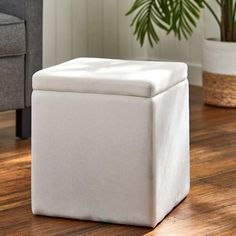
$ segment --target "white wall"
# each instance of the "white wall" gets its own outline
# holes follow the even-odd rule
[[[44,67],[50,66],[74,58],[83,56],[116,58],[135,59],[154,59],[178,61],[184,61],[188,63],[190,67],[190,83],[200,85],[201,83],[201,47],[204,36],[204,32],[207,32],[206,37],[215,37],[218,31],[213,19],[206,11],[199,22],[198,27],[189,41],[184,41],[180,42],[172,35],[166,36],[161,31],[161,41],[159,45],[151,49],[147,44],[141,49],[132,34],[132,30],[129,26],[131,19],[130,17],[125,17],[125,14],[131,5],[133,0],[44,0],[44,54],[43,61]]]

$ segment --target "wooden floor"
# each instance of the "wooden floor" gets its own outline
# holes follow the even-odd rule
[[[150,236],[159,235],[179,235],[183,236],[194,235],[217,235],[221,236],[230,235],[236,235],[236,133],[236,109],[223,109],[203,105],[201,98],[201,90],[196,87],[192,87],[190,92],[191,100],[191,188],[189,196],[160,224],[154,230],[147,228],[126,226],[71,220],[33,216],[31,213],[30,202],[30,169],[31,163],[30,144],[30,140],[16,140],[14,136],[14,113],[0,113],[0,235],[38,235],[42,236],[53,235],[115,235],[119,236],[146,235]]]

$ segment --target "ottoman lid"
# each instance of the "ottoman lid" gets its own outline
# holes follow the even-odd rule
[[[42,70],[36,73],[33,77],[33,89],[38,90],[72,92],[85,93],[123,95],[142,97],[152,97],[172,87],[186,79],[187,79],[187,66],[185,63],[169,62],[147,61],[133,61],[108,59],[88,58],[78,58],[65,63]]]

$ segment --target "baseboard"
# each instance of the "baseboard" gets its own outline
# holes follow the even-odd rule
[[[189,75],[188,80],[189,78],[189,82],[191,85],[202,86],[202,69],[201,65],[198,64],[188,63],[189,69]]]

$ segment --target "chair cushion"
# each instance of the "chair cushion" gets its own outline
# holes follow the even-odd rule
[[[184,63],[171,62],[137,61],[118,60],[93,58],[79,58],[38,72],[34,75],[33,82],[33,86],[34,90],[60,91],[67,92],[106,94],[122,95],[142,97],[152,97],[170,88],[187,79],[187,65]]]
[[[25,54],[26,50],[25,31],[25,24],[24,20],[22,20],[14,16],[9,15],[1,13],[0,14],[0,57],[12,56]]]

